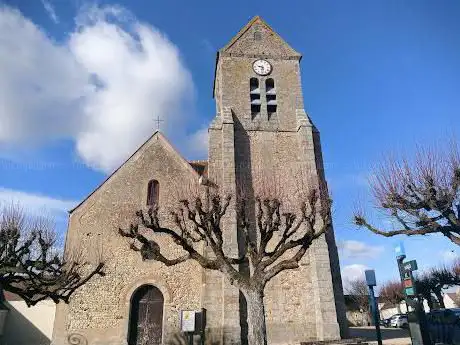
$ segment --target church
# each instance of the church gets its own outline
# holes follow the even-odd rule
[[[143,261],[140,254],[130,249],[127,240],[117,234],[118,227],[128,226],[136,211],[154,203],[164,210],[177,201],[175,191],[178,186],[205,178],[223,190],[234,191],[240,188],[251,188],[260,172],[271,172],[281,177],[283,189],[295,188],[293,172],[299,169],[324,180],[324,173],[319,133],[304,109],[300,68],[301,54],[296,51],[259,17],[255,17],[245,26],[217,53],[213,91],[217,112],[209,127],[209,145],[208,160],[187,162],[158,130],[92,193],[70,212],[69,225],[66,240],[66,256],[78,250],[89,261],[102,252],[106,276],[93,278],[73,295],[69,304],[58,304],[52,344],[127,345],[185,344],[180,329],[180,310],[206,310],[206,344],[245,344],[244,317],[239,291],[226,280],[220,272],[205,270],[192,260],[170,267],[156,261]],[[315,241],[308,250],[298,269],[283,272],[270,281],[265,290],[265,309],[269,344],[298,344],[303,341],[340,339],[346,335],[345,309],[337,248],[332,230]],[[236,246],[237,224],[229,218],[227,232],[229,246]],[[179,248],[165,239],[158,238],[162,251],[177,255]]]

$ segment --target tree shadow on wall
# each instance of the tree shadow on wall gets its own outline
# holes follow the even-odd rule
[[[253,200],[255,196],[254,191],[252,171],[251,148],[250,139],[248,134],[241,123],[236,116],[233,115],[235,135],[235,163],[236,183],[237,193],[242,193],[244,197]],[[248,345],[247,303],[244,296],[240,291],[239,296],[240,324],[242,345]],[[238,250],[240,256],[246,253],[246,244],[241,229],[237,229],[238,245]],[[255,224],[255,207],[248,207],[246,211],[250,224]],[[250,271],[248,263],[243,263],[239,265],[239,270],[249,275]],[[249,236],[255,236],[256,231],[252,226],[249,230]]]

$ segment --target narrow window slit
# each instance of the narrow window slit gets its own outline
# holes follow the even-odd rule
[[[159,182],[156,180],[152,180],[148,182],[147,201],[147,206],[151,206],[158,205],[159,199]]]

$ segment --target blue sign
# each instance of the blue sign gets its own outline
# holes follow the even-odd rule
[[[395,247],[395,254],[397,258],[406,257],[405,252],[405,250],[403,242],[399,242]]]
[[[378,285],[376,283],[375,271],[373,270],[366,270],[365,273],[366,282],[368,286],[374,286]]]
[[[405,288],[405,294],[408,296],[414,296],[415,294],[414,288],[412,287],[409,287]]]

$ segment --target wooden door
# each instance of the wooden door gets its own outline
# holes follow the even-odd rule
[[[153,286],[147,285],[139,288],[134,294],[131,301],[131,305],[129,335],[129,345],[158,345],[162,344],[163,311],[164,299],[160,290]]]

